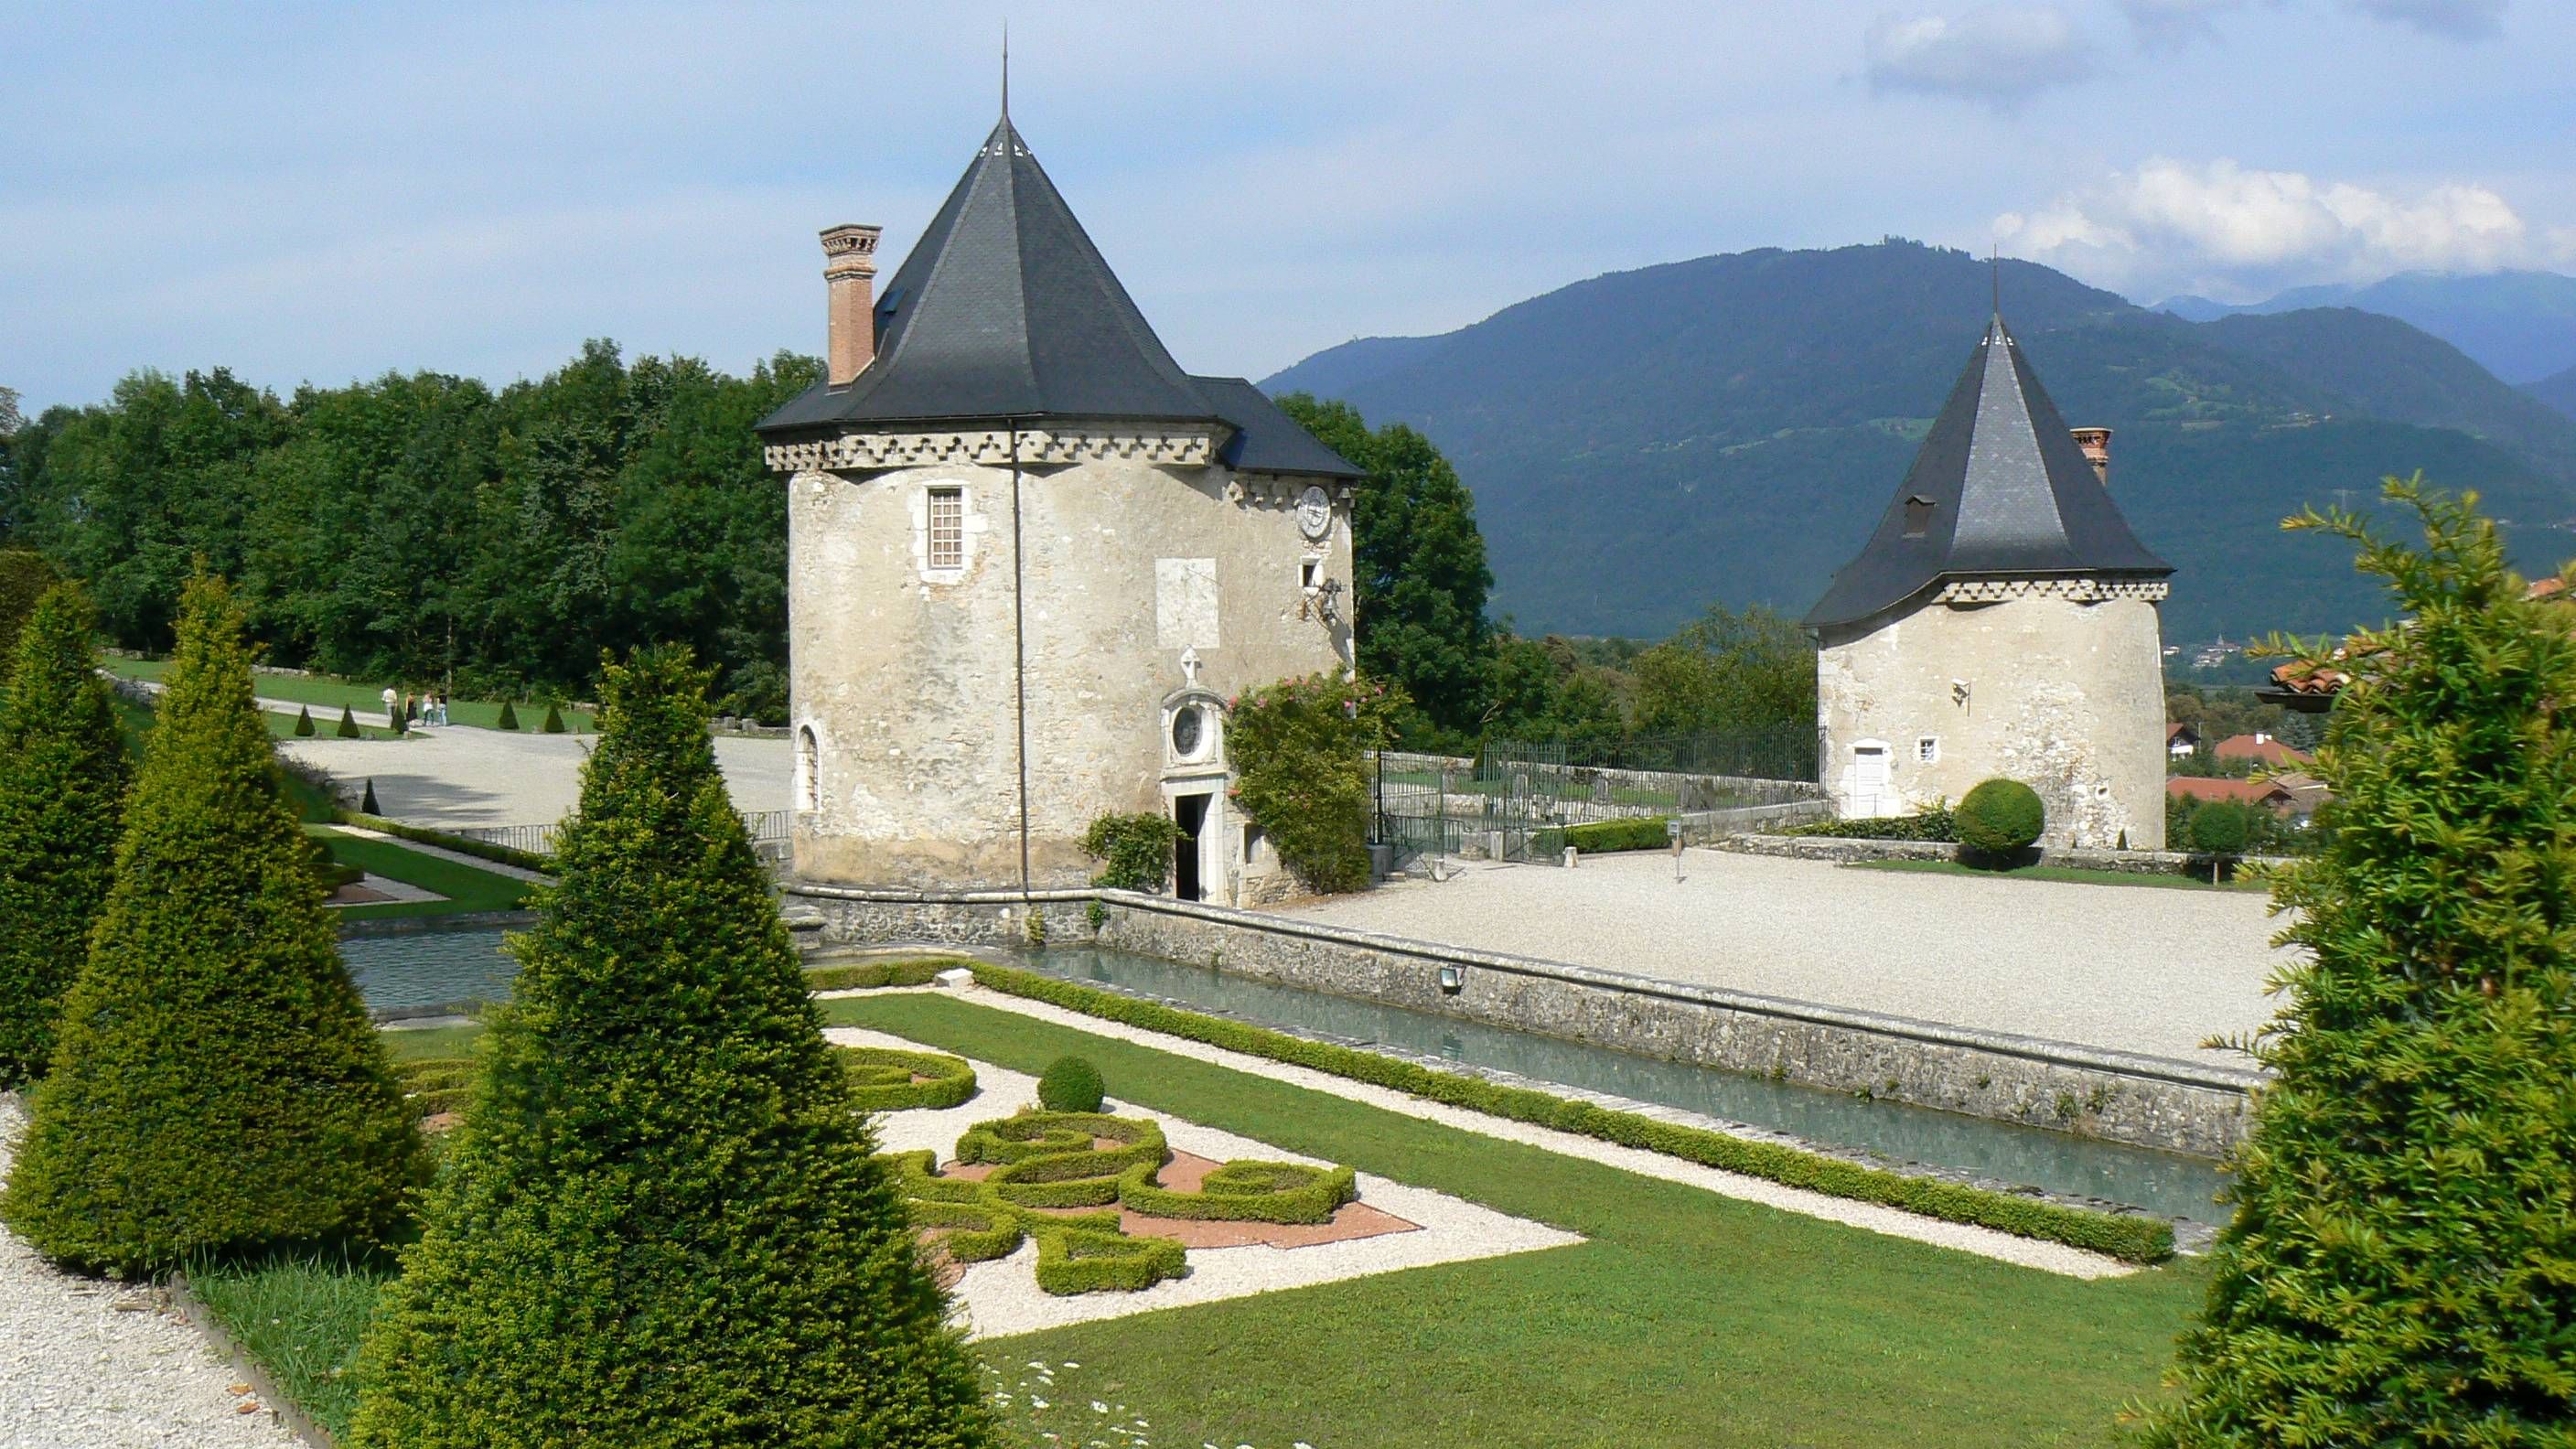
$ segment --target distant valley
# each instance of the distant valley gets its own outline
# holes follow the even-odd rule
[[[2307,503],[2368,503],[2380,475],[2418,470],[2451,487],[2476,487],[2509,524],[2526,567],[2552,567],[2576,542],[2576,423],[2550,388],[2576,395],[2576,374],[2519,390],[2452,345],[2398,318],[2342,306],[2231,312],[2201,323],[2136,305],[2034,263],[1988,264],[1956,251],[1892,241],[1826,251],[1746,251],[1608,275],[1549,292],[1444,336],[1368,338],[1323,351],[1264,381],[1265,390],[1347,399],[1375,423],[1407,421],[1447,450],[1474,491],[1497,582],[1492,606],[1524,632],[1660,635],[1715,601],[1803,612],[1866,537],[1977,338],[1999,281],[2004,311],[2068,422],[2114,427],[2111,488],[2137,533],[2179,568],[2166,619],[2172,641],[2271,629],[2339,630],[2386,612],[2341,545],[2279,531],[2279,518]]]

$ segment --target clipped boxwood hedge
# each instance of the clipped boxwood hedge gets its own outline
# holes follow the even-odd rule
[[[1064,1113],[1039,1111],[974,1125],[959,1141],[957,1152],[961,1163],[999,1163],[985,1181],[994,1193],[1019,1206],[1033,1208],[1098,1207],[1118,1200],[1121,1176],[1132,1168],[1158,1169],[1170,1156],[1160,1127],[1148,1119],[1114,1117],[1099,1113]],[[1103,1149],[1095,1144],[1105,1138],[1120,1145]]]
[[[339,818],[341,823],[356,825],[415,842],[434,845],[489,861],[549,874],[556,868],[552,857],[415,825],[359,811],[343,811]]]
[[[470,1094],[476,1064],[468,1058],[425,1058],[394,1061],[392,1065],[396,1082],[406,1102],[420,1118],[462,1110]]]
[[[1120,995],[1010,967],[978,962],[971,967],[980,986],[1154,1031],[1393,1089],[1431,1100],[1682,1158],[1700,1164],[1843,1198],[1881,1204],[1928,1216],[2072,1246],[2139,1263],[2161,1262],[2173,1254],[2173,1227],[2162,1219],[2073,1208],[2006,1193],[1898,1174],[1771,1143],[1754,1141],[1489,1081]]]
[[[973,1097],[977,1090],[977,1076],[963,1058],[944,1054],[871,1047],[834,1046],[834,1055],[843,1066],[853,1104],[862,1111],[888,1111],[955,1108]]]
[[[1176,1240],[1152,1237],[1130,1237],[1068,1225],[1064,1220],[1040,1217],[1030,1221],[1029,1230],[1039,1247],[1035,1273],[1039,1288],[1052,1295],[1065,1296],[1097,1291],[1137,1291],[1186,1273],[1186,1249]]]
[[[1541,855],[1553,855],[1570,845],[1586,855],[1669,848],[1670,839],[1667,816],[1653,816],[1612,820],[1543,830],[1535,835],[1532,847]]]
[[[970,958],[932,955],[871,958],[806,967],[804,974],[809,990],[822,991],[928,985],[941,971],[972,964]]]
[[[932,1176],[936,1154],[923,1150],[889,1155],[915,1225],[936,1231],[941,1249],[961,1264],[1007,1257],[1025,1238],[1034,1237],[1039,1248],[1034,1272],[1041,1291],[1060,1297],[1096,1291],[1137,1291],[1186,1272],[1186,1250],[1180,1242],[1163,1238],[1129,1238],[1122,1233],[1116,1211],[1062,1215],[1032,1213],[1004,1198],[990,1177],[981,1182]]]
[[[1235,1160],[1210,1170],[1197,1192],[1174,1191],[1157,1185],[1152,1168],[1134,1168],[1121,1180],[1119,1199],[1124,1206],[1147,1216],[1197,1220],[1317,1224],[1329,1221],[1341,1206],[1357,1198],[1354,1169],[1346,1166],[1323,1168],[1304,1164]]]

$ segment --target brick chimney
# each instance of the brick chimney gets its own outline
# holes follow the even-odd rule
[[[837,388],[852,382],[874,358],[873,281],[875,270],[873,258],[881,230],[877,226],[852,224],[833,227],[820,233],[826,260],[824,272],[828,291],[827,363],[828,384]]]
[[[2095,472],[2099,481],[2107,488],[2112,430],[2104,427],[2077,427],[2070,429],[2073,439]]]

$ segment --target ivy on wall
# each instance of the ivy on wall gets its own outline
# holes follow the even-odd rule
[[[1321,894],[1363,889],[1370,879],[1367,841],[1369,794],[1365,755],[1386,739],[1390,717],[1405,704],[1401,690],[1367,678],[1347,680],[1328,672],[1284,681],[1244,694],[1229,704],[1228,750],[1238,772],[1231,793],[1237,805],[1268,834],[1286,867],[1308,888]]]

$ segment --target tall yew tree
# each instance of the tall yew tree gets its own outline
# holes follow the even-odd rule
[[[2337,701],[2315,769],[2336,791],[2336,831],[2325,852],[2277,879],[2275,907],[2295,914],[2282,937],[2311,956],[2284,973],[2291,1003],[2254,1045],[2275,1076],[2235,1164],[2237,1212],[2215,1248],[2215,1277],[2200,1319],[2183,1340],[2176,1380],[2185,1397],[2151,1415],[2146,1441],[2159,1446],[2576,1445],[2576,781],[2576,609],[2526,599],[2473,495],[2451,501],[2414,482],[2389,480],[2387,495],[2420,515],[2428,542],[2419,550],[2379,540],[2344,513],[2291,520],[2356,541],[2361,570],[2385,578],[2410,622],[2353,638],[2338,666],[2355,676]]]
[[[269,736],[255,708],[241,614],[222,582],[199,575],[185,587],[176,649],[147,758],[129,798],[110,891],[84,965],[65,1001],[51,1073],[32,1094],[29,1129],[0,1213],[44,1253],[81,1266],[129,1272],[156,1270],[198,1253],[233,1253],[301,1243],[377,1243],[397,1226],[421,1156],[417,1132],[390,1075],[380,1043],[340,959],[296,815],[281,797]]]
[[[45,1072],[61,1001],[86,952],[88,932],[107,896],[131,769],[106,684],[96,673],[87,605],[75,586],[64,583],[39,598],[0,677],[0,1088],[14,1087]]]
[[[365,1386],[348,1442],[356,1449],[461,1449],[491,1445],[966,1446],[986,1442],[977,1372],[918,1256],[898,1189],[828,1052],[770,887],[712,759],[704,679],[682,651],[650,651],[603,675],[600,746],[585,767],[580,811],[565,827],[538,925],[513,943],[523,973],[488,1035],[483,1072],[425,1208],[423,1236],[381,1304],[360,1361]]]

